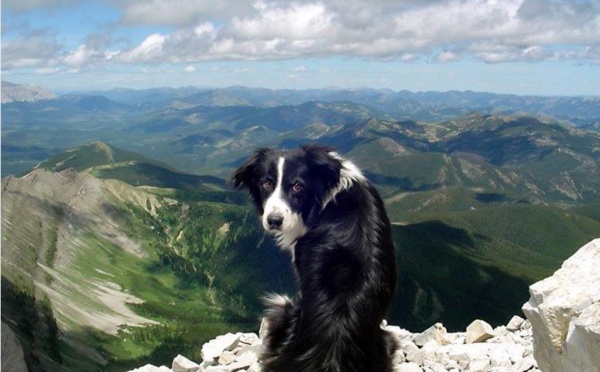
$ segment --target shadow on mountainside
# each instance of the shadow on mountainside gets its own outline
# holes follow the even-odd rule
[[[528,281],[502,271],[491,262],[479,262],[472,259],[477,253],[477,245],[471,236],[464,230],[453,227],[439,221],[429,221],[407,225],[394,225],[394,239],[397,245],[397,253],[400,276],[399,285],[389,317],[389,323],[397,325],[417,333],[437,322],[441,322],[451,331],[462,331],[475,319],[483,319],[493,325],[504,325],[513,315],[521,313],[521,305],[528,300]],[[479,236],[475,239],[486,239]]]

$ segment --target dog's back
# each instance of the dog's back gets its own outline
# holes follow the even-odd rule
[[[266,371],[291,372],[297,371],[316,372],[390,371],[395,342],[380,326],[392,301],[397,279],[395,254],[390,224],[382,200],[374,188],[353,164],[330,151],[319,147],[303,148],[308,160],[319,156],[319,166],[331,162],[318,175],[333,169],[335,182],[329,182],[327,187],[315,187],[309,199],[314,199],[315,206],[304,206],[300,220],[304,225],[301,233],[290,246],[299,286],[299,295],[296,303],[287,298],[279,296],[268,301],[266,316],[269,327],[265,341],[266,351],[262,362]],[[302,164],[302,154],[295,153],[293,161]],[[279,161],[281,173],[285,172],[285,159]],[[316,165],[308,161],[304,165],[309,169]],[[331,174],[325,174],[323,178],[330,178]],[[280,174],[278,180],[286,175]]]

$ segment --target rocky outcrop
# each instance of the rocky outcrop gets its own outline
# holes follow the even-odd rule
[[[411,372],[488,371],[501,372],[538,371],[533,355],[531,327],[530,323],[519,317],[514,317],[508,325],[494,329],[484,321],[478,320],[468,327],[466,332],[448,333],[445,327],[439,323],[420,333],[413,333],[396,326],[383,326],[396,337],[399,347],[395,355],[396,371]],[[262,351],[262,340],[255,334],[230,333],[220,336],[202,346],[202,362],[196,363],[180,355],[174,360],[170,368],[166,366],[158,367],[147,365],[129,372],[261,372],[260,356]]]
[[[28,368],[24,358],[24,354],[22,346],[18,338],[8,325],[3,322],[1,324],[1,366],[0,370],[6,372],[27,372]]]
[[[523,310],[533,327],[534,337],[534,354],[542,372],[569,371],[600,372],[600,239],[596,239],[583,247],[563,263],[562,267],[552,276],[534,284],[530,288],[531,299],[524,305]]]

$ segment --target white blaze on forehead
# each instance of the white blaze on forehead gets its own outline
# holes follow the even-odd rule
[[[282,183],[285,158],[281,157],[278,159],[277,172],[276,178],[277,176],[276,184],[275,188],[273,192],[266,201],[264,209],[263,220],[263,225],[267,231],[269,230],[267,222],[267,216],[276,213],[283,215],[287,212],[288,213],[292,212],[291,211],[289,206],[283,199]]]
[[[283,191],[283,183],[285,158],[281,156],[278,160],[277,171],[277,179],[275,189],[266,201],[262,218],[262,223],[265,230],[272,232],[276,235],[278,243],[283,249],[293,249],[298,238],[306,234],[307,230],[302,217],[300,213],[293,210],[285,199],[285,195]],[[280,230],[271,230],[268,221],[268,217],[273,214],[277,214],[283,218],[282,224]]]

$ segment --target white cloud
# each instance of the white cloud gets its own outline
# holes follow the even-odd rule
[[[157,33],[156,33],[149,36],[138,46],[128,51],[117,54],[114,58],[119,61],[124,63],[153,62],[160,62],[164,55],[164,47],[167,36]]]
[[[14,11],[23,12],[41,8],[58,8],[68,6],[79,3],[81,0],[2,0],[2,6]]]
[[[290,71],[294,72],[308,72],[309,70],[309,68],[303,65],[302,65],[295,67]]]
[[[307,2],[288,0],[262,0],[254,3],[225,0],[218,2],[187,0],[135,0],[131,1],[103,0],[122,11],[119,27],[140,26],[167,26],[171,28],[149,34],[137,46],[122,42],[115,49],[113,37],[105,34],[92,35],[74,50],[64,51],[52,37],[29,35],[2,41],[3,69],[17,68],[26,66],[41,68],[63,64],[72,67],[103,63],[176,63],[188,65],[204,61],[265,60],[339,56],[391,60],[409,62],[421,59],[447,63],[470,57],[489,63],[570,59],[599,62],[600,28],[600,2],[571,0],[492,0],[408,1],[376,0],[368,2],[356,0],[318,0]],[[40,0],[25,0],[24,8],[40,6]],[[48,4],[63,6],[77,0],[54,0]],[[7,0],[15,6],[14,0]]]
[[[235,16],[243,15],[252,10],[251,3],[234,0],[207,1],[189,0],[132,0],[128,1],[114,0],[109,0],[113,5],[122,9],[123,14],[122,23],[134,26],[144,25],[157,26],[155,25],[180,27],[187,26],[192,26],[201,21],[228,20]]]
[[[56,41],[56,35],[45,31],[35,31],[6,41],[3,36],[1,51],[2,49],[2,69],[21,68],[31,68],[47,66],[51,63],[61,51],[61,47]]]
[[[460,55],[459,54],[452,51],[442,51],[437,55],[435,59],[439,62],[442,63],[447,63],[455,61],[459,59]]]
[[[191,73],[196,72],[196,67],[194,66],[186,66],[184,70],[187,73]]]

